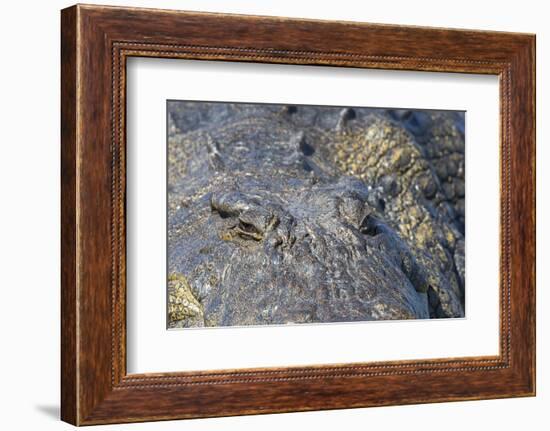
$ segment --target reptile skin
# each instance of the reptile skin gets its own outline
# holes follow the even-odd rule
[[[464,219],[464,114],[457,112],[190,102],[171,101],[168,105],[168,324],[169,328],[194,327],[463,317],[465,296]]]

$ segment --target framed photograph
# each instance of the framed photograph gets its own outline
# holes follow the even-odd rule
[[[83,5],[63,9],[61,31],[62,203],[62,420],[82,425],[528,396],[535,395],[535,35]]]

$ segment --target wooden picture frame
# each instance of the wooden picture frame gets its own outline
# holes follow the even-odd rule
[[[81,425],[406,404],[526,396],[535,395],[535,35],[385,25],[79,5],[62,10],[61,41],[62,236],[61,419],[75,425]],[[126,183],[125,168],[125,64],[130,56],[334,66],[402,70],[454,72],[499,75],[500,81],[501,218],[500,229],[500,355],[492,357],[468,357],[341,365],[128,375],[126,371],[125,198]]]

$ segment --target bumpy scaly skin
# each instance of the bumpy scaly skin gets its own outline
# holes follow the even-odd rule
[[[460,114],[360,109],[170,102],[169,111],[168,247],[169,251],[169,327],[273,324],[464,316],[464,157],[463,118]]]

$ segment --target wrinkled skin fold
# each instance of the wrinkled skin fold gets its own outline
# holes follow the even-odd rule
[[[464,317],[464,120],[463,113],[320,107],[183,102],[169,102],[168,179],[168,327],[184,327],[254,325]]]

